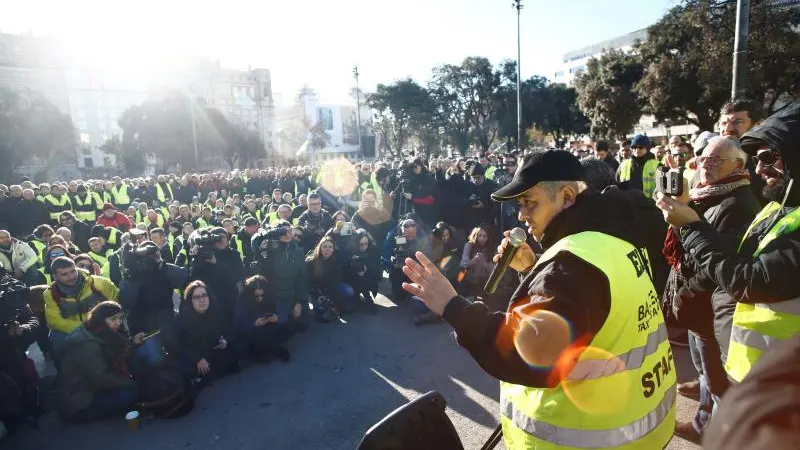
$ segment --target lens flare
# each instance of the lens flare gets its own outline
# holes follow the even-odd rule
[[[559,315],[553,312],[539,309],[529,313],[518,311],[519,319],[519,326],[514,336],[514,345],[521,358],[528,364],[534,367],[544,368],[554,366],[558,361],[563,349],[568,347],[572,340],[572,331],[568,322]]]
[[[344,196],[352,194],[358,185],[358,175],[353,165],[347,160],[342,158],[328,161],[324,163],[320,170],[321,184],[327,191],[336,196]]]
[[[439,268],[440,270],[444,270],[445,269],[452,258],[452,256],[446,256],[442,258],[439,263]]]
[[[563,370],[562,374],[561,387],[575,407],[588,414],[599,415],[605,415],[619,413],[628,405],[629,397],[635,395],[633,391],[635,380],[633,378],[635,371],[626,371],[624,363],[614,355],[605,350],[589,346],[569,349],[561,359],[559,370]],[[605,387],[601,390],[596,389],[597,385],[588,380],[602,376]],[[565,362],[561,368],[561,361]]]
[[[457,278],[457,282],[459,282],[459,283],[463,281],[466,275],[466,271],[462,270],[458,272]]]

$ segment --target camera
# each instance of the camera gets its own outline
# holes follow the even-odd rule
[[[218,234],[215,234],[206,229],[195,231],[189,236],[188,240],[190,249],[197,246],[197,250],[196,257],[201,260],[208,260],[213,258],[214,245],[222,240],[222,236]]]
[[[401,268],[404,264],[405,259],[413,257],[413,249],[410,249],[407,238],[404,236],[396,236],[394,239],[395,243],[392,261],[394,268]]]
[[[481,202],[479,198],[476,194],[471,194],[467,201],[467,202],[470,207],[472,207],[476,206]]]
[[[154,253],[159,251],[157,246],[151,242],[146,242],[139,245],[128,242],[123,249],[123,275],[125,279],[132,280],[139,279],[151,275],[157,271],[160,266],[160,262],[152,257]]]
[[[683,168],[673,169],[663,166],[658,168],[656,175],[656,192],[660,192],[666,195],[678,197],[683,196]]]
[[[354,231],[354,227],[352,222],[343,222],[343,225],[340,230],[340,235],[343,236],[348,236],[352,235]]]

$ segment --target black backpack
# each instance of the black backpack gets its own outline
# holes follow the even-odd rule
[[[139,407],[142,412],[162,418],[180,418],[190,413],[194,407],[196,393],[189,381],[174,365],[167,363],[157,366],[144,364],[133,374],[139,389]]]

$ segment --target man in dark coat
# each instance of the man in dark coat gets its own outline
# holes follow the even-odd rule
[[[465,207],[465,216],[467,231],[483,223],[494,225],[495,212],[498,208],[497,203],[491,201],[491,195],[497,188],[494,182],[485,178],[485,169],[479,164],[475,164],[470,169],[470,176],[471,182],[467,188],[467,203]]]
[[[35,228],[40,225],[49,223],[49,215],[44,204],[35,197],[33,190],[26,188],[23,192],[23,198],[16,205],[12,219],[14,236],[19,237],[27,236],[32,233]]]

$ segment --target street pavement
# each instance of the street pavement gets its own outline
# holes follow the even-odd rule
[[[312,450],[355,449],[367,429],[397,407],[431,390],[438,390],[448,402],[447,413],[458,431],[466,449],[479,449],[498,423],[499,383],[484,373],[463,349],[459,348],[447,324],[413,327],[413,312],[409,304],[398,306],[381,296],[378,315],[356,314],[337,324],[314,324],[308,332],[294,337],[288,346],[293,355],[290,362],[248,366],[241,373],[219,380],[199,394],[194,412],[184,418],[169,420],[150,419],[143,421],[138,431],[129,431],[122,418],[78,426],[63,426],[53,411],[42,417],[39,429],[24,428],[2,443],[3,450],[25,450],[55,448],[60,450],[112,448],[116,450],[201,449],[295,449]],[[679,418],[686,421],[693,416],[697,403],[678,397]],[[700,448],[675,437],[667,448],[675,450]]]

